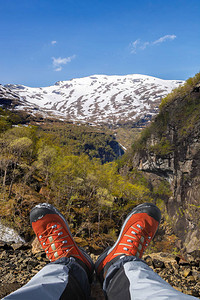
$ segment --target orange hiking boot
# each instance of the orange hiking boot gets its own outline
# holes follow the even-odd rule
[[[123,256],[136,256],[137,258],[141,258],[144,251],[147,247],[154,236],[158,228],[160,221],[161,217],[161,213],[158,207],[151,203],[145,203],[135,207],[127,217],[123,225],[118,238],[114,245],[110,249],[106,249],[104,253],[100,255],[95,264],[95,270],[101,281],[105,276],[109,267],[118,259]]]
[[[30,222],[35,233],[42,247],[45,251],[48,258],[52,262],[62,257],[74,257],[87,272],[90,278],[93,272],[93,267],[94,265],[90,257],[84,250],[79,248],[74,241],[71,233],[67,223],[64,217],[55,207],[50,204],[43,203],[37,205],[31,210],[30,215]]]

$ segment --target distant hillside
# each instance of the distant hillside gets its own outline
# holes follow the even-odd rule
[[[155,191],[158,178],[163,179],[170,184],[172,194],[167,198],[163,199],[168,212],[168,218],[171,223],[176,234],[180,237],[183,243],[178,245],[188,253],[199,253],[200,245],[199,237],[200,233],[199,212],[200,208],[200,72],[195,77],[188,79],[184,86],[177,88],[163,100],[160,106],[160,111],[150,126],[143,130],[141,136],[133,145],[132,150],[127,156],[125,165],[130,169],[134,167],[144,172],[144,174],[148,174]]]
[[[18,96],[20,100],[17,105],[17,109],[25,111],[38,118],[51,118],[63,120],[97,124],[118,125],[116,124],[134,123],[138,126],[143,126],[150,121],[152,117],[157,113],[161,99],[174,89],[184,82],[183,81],[173,80],[166,80],[144,75],[132,74],[134,75],[118,76],[95,75],[89,77],[73,79],[68,81],[61,81],[52,86],[37,88],[33,88],[21,85],[13,85],[9,84],[1,88],[7,96],[6,96],[8,104],[8,97],[12,93]]]
[[[87,154],[91,160],[94,158],[100,159],[101,163],[110,162],[118,158],[124,154],[124,150],[123,149],[116,140],[115,136],[108,131],[102,130],[101,128],[90,126],[84,125],[66,124],[61,122],[57,122],[51,123],[46,122],[46,123],[39,125],[38,129],[41,133],[41,135],[45,134],[44,135],[52,144],[57,145],[63,149],[67,154],[73,153],[75,155]]]
[[[69,154],[79,155],[84,153],[88,155],[90,159],[94,158],[98,158],[103,163],[110,162],[125,154],[123,149],[116,140],[115,136],[110,132],[97,127],[95,127],[84,125],[78,125],[61,122],[49,122],[47,121],[39,123],[40,125],[36,125],[39,137],[45,139],[47,144],[53,144],[59,147],[62,147],[63,151]],[[27,114],[23,114],[20,112],[12,111],[0,108],[0,133],[12,128],[14,126],[19,126],[23,125],[28,126],[30,121]],[[32,121],[32,125],[37,124]]]

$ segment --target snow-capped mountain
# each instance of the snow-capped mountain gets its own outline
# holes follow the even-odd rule
[[[19,109],[27,110],[33,114],[40,114],[44,117],[51,116],[62,119],[94,123],[115,123],[122,122],[137,121],[147,115],[151,116],[157,113],[158,107],[161,101],[161,98],[165,96],[175,88],[184,82],[183,81],[173,80],[164,80],[149,76],[134,74],[132,75],[118,76],[95,75],[87,77],[74,79],[67,81],[59,81],[53,86],[37,88],[33,88],[21,85],[5,85],[5,89],[6,87],[20,97]]]

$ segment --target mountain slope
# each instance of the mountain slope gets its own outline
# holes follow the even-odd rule
[[[49,116],[53,116],[57,118],[75,121],[89,122],[98,124],[103,123],[108,123],[113,124],[131,121],[135,122],[146,116],[149,119],[156,114],[162,97],[166,96],[173,89],[183,83],[183,81],[171,80],[164,80],[148,76],[135,74],[124,76],[114,76],[96,75],[88,77],[75,79],[68,81],[61,81],[52,86],[40,88],[33,88],[20,85],[11,85],[9,84],[5,86],[20,96],[21,104],[18,108],[36,114],[40,113],[44,117]]]
[[[188,79],[184,86],[180,87],[166,97],[162,102],[160,108],[160,112],[150,126],[143,131],[141,137],[133,146],[133,151],[130,157],[129,166],[135,167],[149,175],[152,185],[156,188],[158,178],[165,179],[170,185],[172,194],[168,199],[164,199],[169,219],[173,226],[174,231],[182,241],[182,245],[178,245],[186,252],[199,254],[200,244],[199,238],[200,230],[199,216],[200,202],[200,126],[200,72],[195,77]],[[166,184],[162,187],[166,189]]]
[[[0,105],[2,106],[13,107],[20,103],[20,99],[19,95],[13,92],[9,89],[1,85],[0,86]]]

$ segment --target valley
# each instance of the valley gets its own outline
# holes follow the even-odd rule
[[[148,202],[153,202],[162,210],[162,216],[161,225],[156,237],[148,251],[171,253],[179,259],[195,261],[199,259],[199,195],[200,131],[199,127],[200,103],[200,77],[199,72],[195,77],[187,80],[185,84],[178,87],[169,94],[163,98],[158,112],[159,103],[155,101],[152,115],[143,110],[139,119],[132,118],[130,113],[126,120],[122,119],[124,115],[108,123],[108,114],[105,114],[104,122],[95,123],[92,118],[86,119],[82,122],[72,119],[64,120],[62,113],[57,115],[30,102],[30,98],[23,98],[22,94],[16,92],[17,87],[1,87],[0,100],[0,168],[1,178],[0,187],[1,221],[3,225],[14,228],[17,232],[26,242],[31,243],[34,236],[29,224],[29,210],[38,203],[47,202],[54,204],[65,216],[78,244],[94,255],[101,253],[106,247],[113,244],[117,237],[122,223],[129,211],[139,203]],[[194,293],[198,294],[198,290],[193,290]],[[8,246],[2,245],[3,249]],[[63,82],[57,85],[62,86]]]

